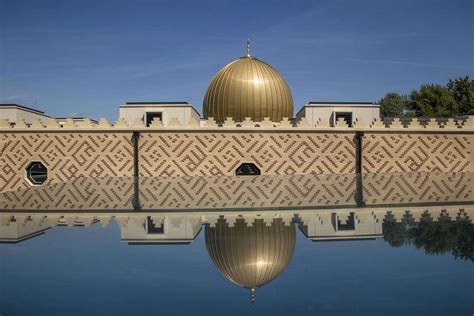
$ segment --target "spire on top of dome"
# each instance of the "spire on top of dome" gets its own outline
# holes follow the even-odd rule
[[[246,50],[246,56],[248,57],[252,56],[250,54],[250,41],[248,37],[247,41]]]
[[[254,304],[255,302],[255,288],[251,288],[251,303]]]

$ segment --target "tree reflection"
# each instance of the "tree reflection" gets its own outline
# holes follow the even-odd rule
[[[384,240],[389,243],[392,247],[400,247],[404,245],[414,245],[417,249],[422,249],[429,254],[438,254],[451,253],[456,259],[460,259],[474,261],[474,225],[469,222],[466,218],[459,218],[452,220],[446,216],[441,216],[438,221],[434,221],[428,216],[422,216],[420,222],[415,222],[409,215],[405,216],[401,222],[397,222],[390,213],[384,220],[383,227]]]

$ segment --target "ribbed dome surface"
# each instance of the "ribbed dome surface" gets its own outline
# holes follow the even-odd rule
[[[228,117],[232,117],[234,121],[241,122],[248,116],[254,121],[258,122],[263,121],[264,117],[268,117],[275,122],[280,122],[283,117],[291,118],[293,114],[293,99],[289,88],[286,82],[280,74],[270,65],[251,56],[245,56],[230,63],[220,70],[212,80],[205,95],[203,104],[204,114],[205,118],[213,117],[218,122],[222,122]]]
[[[296,236],[294,225],[285,226],[281,219],[275,219],[271,226],[267,226],[260,218],[247,226],[243,219],[238,219],[233,227],[229,227],[224,219],[219,219],[215,227],[206,226],[205,231],[206,246],[209,254],[213,262],[226,278],[232,282],[245,288],[256,288],[270,282],[283,272],[292,258],[295,246]]]

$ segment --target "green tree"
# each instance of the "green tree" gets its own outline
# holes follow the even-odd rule
[[[474,261],[474,225],[469,220],[463,219],[450,220],[447,218],[440,218],[437,222],[425,217],[417,223],[409,223],[405,221],[397,222],[392,218],[386,218],[383,224],[383,229],[384,239],[391,247],[399,247],[412,244],[418,249],[422,249],[428,254],[442,254],[449,253],[457,259]]]
[[[413,110],[416,116],[437,117],[454,117],[459,115],[458,107],[453,96],[447,88],[436,84],[432,84],[430,85],[422,85],[419,91],[413,91],[410,95],[410,109]]]
[[[392,92],[386,94],[380,101],[381,108],[380,109],[382,117],[401,117],[407,115],[408,102],[406,96],[402,96],[397,93]]]
[[[384,240],[389,243],[390,246],[395,247],[400,247],[406,244],[409,240],[408,229],[405,224],[406,223],[401,223],[397,222],[392,218],[387,218],[383,224],[383,230]]]
[[[453,97],[458,107],[458,115],[474,115],[474,80],[470,79],[468,75],[464,77],[457,78],[453,80],[451,78],[447,84],[447,88]]]

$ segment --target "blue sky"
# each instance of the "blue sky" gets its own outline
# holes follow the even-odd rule
[[[307,1],[164,1],[122,0],[94,1],[87,0],[47,1],[0,0],[0,102],[21,104],[38,108],[54,116],[79,115],[116,120],[119,105],[129,101],[189,101],[201,112],[204,93],[211,78],[222,66],[244,54],[246,37],[250,37],[253,55],[273,65],[286,79],[292,91],[296,110],[309,101],[376,101],[389,91],[407,93],[425,83],[446,83],[450,78],[474,74],[474,10],[472,0],[420,1],[415,0]]]

